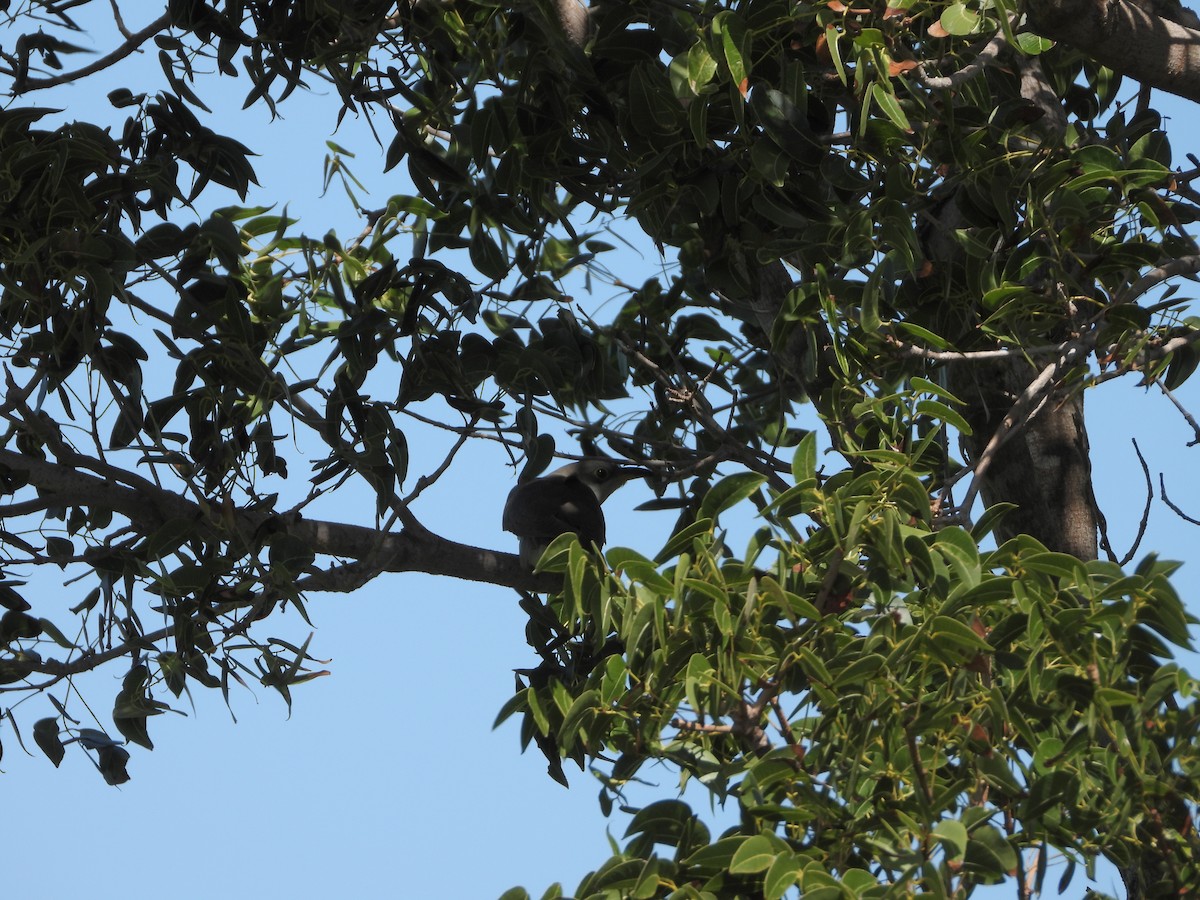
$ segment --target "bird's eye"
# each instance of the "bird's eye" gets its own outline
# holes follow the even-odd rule
[[[610,474],[609,470],[605,467],[601,467],[596,469],[594,474],[597,481],[604,481],[608,479]]]

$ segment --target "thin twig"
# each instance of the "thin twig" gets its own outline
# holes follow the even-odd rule
[[[910,726],[906,722],[904,729],[913,766],[921,792],[927,804],[933,804],[933,793],[923,764],[920,757],[920,749],[915,734]]]
[[[1200,425],[1197,421],[1182,404],[1177,398],[1171,390],[1166,387],[1161,378],[1155,378],[1155,383],[1166,397],[1172,402],[1196,435],[1196,438],[1188,443],[1187,446],[1195,446],[1200,443]]]
[[[626,341],[619,339],[623,350],[649,371],[653,377],[661,383],[671,399],[688,407],[699,423],[717,439],[721,447],[730,450],[730,456],[735,456],[748,468],[765,476],[771,486],[780,491],[786,490],[788,486],[779,473],[782,465],[779,461],[731,439],[727,431],[712,415],[711,407],[703,393],[703,384],[698,387],[694,383],[683,389],[678,388],[661,366]],[[677,366],[679,377],[687,383],[691,382],[681,364]]]
[[[1147,489],[1147,497],[1145,507],[1141,518],[1137,535],[1133,544],[1127,554],[1119,561],[1119,565],[1123,566],[1132,560],[1144,536],[1147,526],[1153,498],[1153,486],[1152,479],[1148,465],[1141,452],[1136,439],[1132,439],[1133,446],[1143,471]]]
[[[124,21],[117,0],[110,0],[110,5],[115,24],[119,32],[127,39],[133,39],[133,34],[129,30]]]
[[[785,742],[790,745],[794,745],[797,743],[791,727],[778,696],[774,696],[770,698],[770,705],[777,717],[777,726]]]
[[[728,725],[721,725],[690,722],[677,716],[670,721],[671,726],[683,731],[707,734],[730,734],[734,732],[734,726]]]
[[[1192,524],[1200,525],[1200,519],[1193,518],[1185,513],[1175,504],[1168,498],[1165,488],[1165,481],[1162,473],[1160,473],[1160,497],[1169,508],[1186,521]]]
[[[479,415],[473,415],[463,431],[459,434],[455,443],[448,452],[441,464],[430,474],[421,476],[411,492],[399,501],[405,509],[429,487],[433,485],[445,472],[467,440],[475,435],[475,429],[479,421]],[[390,524],[383,529],[388,530]]]

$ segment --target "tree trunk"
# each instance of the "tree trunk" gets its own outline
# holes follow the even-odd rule
[[[1093,497],[1088,441],[1083,416],[1083,394],[1059,389],[1053,391],[1039,412],[999,446],[981,480],[980,493],[986,506],[1010,502],[1017,506],[1002,519],[996,531],[1000,541],[1022,533],[1036,538],[1050,549],[1088,561],[1097,558],[1097,512]],[[979,461],[989,441],[1004,425],[1004,419],[1038,372],[1024,359],[1016,358],[996,363],[951,363],[948,372],[948,387],[966,404],[963,413],[974,433],[961,439],[970,465]]]

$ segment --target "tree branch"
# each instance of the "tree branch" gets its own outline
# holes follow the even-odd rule
[[[304,541],[316,554],[371,561],[380,572],[415,571],[532,591],[552,591],[561,588],[561,578],[553,574],[532,575],[521,566],[516,555],[463,545],[426,531],[383,532],[367,527],[291,516],[286,518],[286,531]],[[144,481],[138,490],[85,473],[64,464],[34,458],[6,449],[0,449],[0,465],[10,472],[21,475],[42,494],[58,495],[66,505],[88,505],[113,511],[139,526],[144,531],[151,531],[173,518],[192,519],[200,536],[207,539],[225,539],[229,536],[213,522],[200,504]],[[236,526],[246,534],[254,534],[275,515],[269,511],[238,511],[235,515]]]
[[[1159,284],[1173,277],[1181,275],[1193,275],[1200,271],[1200,255],[1192,255],[1176,259],[1150,270],[1118,295],[1117,302],[1132,302]]]
[[[1160,497],[1167,506],[1180,517],[1189,523],[1200,526],[1200,519],[1190,516],[1186,513],[1168,497],[1165,487],[1165,478],[1160,471]]]
[[[1180,413],[1191,428],[1196,436],[1194,440],[1188,442],[1187,446],[1193,446],[1200,445],[1200,425],[1195,418],[1182,404],[1175,395],[1165,384],[1161,378],[1155,378],[1155,382],[1162,392],[1172,403]],[[1199,331],[1196,335],[1200,335]]]
[[[1152,12],[1143,3],[1102,0],[1036,0],[1025,5],[1031,28],[1042,36],[1068,44],[1095,58],[1099,62],[1148,86],[1158,88],[1200,103],[1200,31]]]
[[[994,63],[1000,52],[1008,43],[1003,29],[999,29],[973,60],[958,70],[947,76],[938,76],[926,74],[926,64],[918,65],[915,71],[918,78],[926,86],[933,89],[952,89],[960,86],[979,74],[988,66]]]
[[[1067,346],[1067,343],[1028,348],[1008,347],[990,350],[968,351],[935,351],[902,341],[890,334],[884,334],[884,340],[896,349],[898,353],[905,356],[939,362],[965,362],[1023,358],[1046,356],[1055,356],[1062,353]]]
[[[144,42],[152,38],[170,25],[171,19],[170,14],[163,14],[141,30],[133,34],[122,44],[110,53],[77,70],[42,79],[14,78],[12,92],[14,96],[34,90],[46,89],[62,84],[72,82],[102,70],[127,57],[140,47]]]

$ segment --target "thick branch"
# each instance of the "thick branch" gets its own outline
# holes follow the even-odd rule
[[[1000,29],[976,56],[976,58],[959,70],[947,76],[928,75],[924,63],[916,68],[917,76],[925,86],[935,89],[946,90],[959,87],[982,72],[987,67],[995,62],[999,54],[1007,45],[1004,29]]]
[[[1190,276],[1200,271],[1200,256],[1191,255],[1176,259],[1150,270],[1118,295],[1117,301],[1131,303],[1160,284],[1170,279],[1181,275]]]
[[[415,571],[534,591],[556,590],[562,584],[557,575],[533,575],[522,568],[516,555],[464,545],[424,531],[383,532],[363,526],[295,517],[286,522],[287,532],[302,539],[317,554],[368,561],[378,571],[400,572]],[[0,466],[23,477],[42,494],[60,497],[64,505],[84,505],[111,510],[129,520],[142,531],[152,531],[171,519],[193,519],[199,536],[217,540],[230,537],[199,504],[175,493],[143,482],[138,490],[67,466],[0,448]],[[274,515],[269,512],[242,512],[237,515],[237,526],[245,534],[255,534]]]
[[[1150,87],[1155,87],[1200,103],[1200,30],[1158,15],[1146,8],[1149,3],[1115,2],[1108,0],[1037,0],[1027,4],[1027,13],[1032,29],[1045,37],[1068,44],[1094,58],[1099,62]]]

